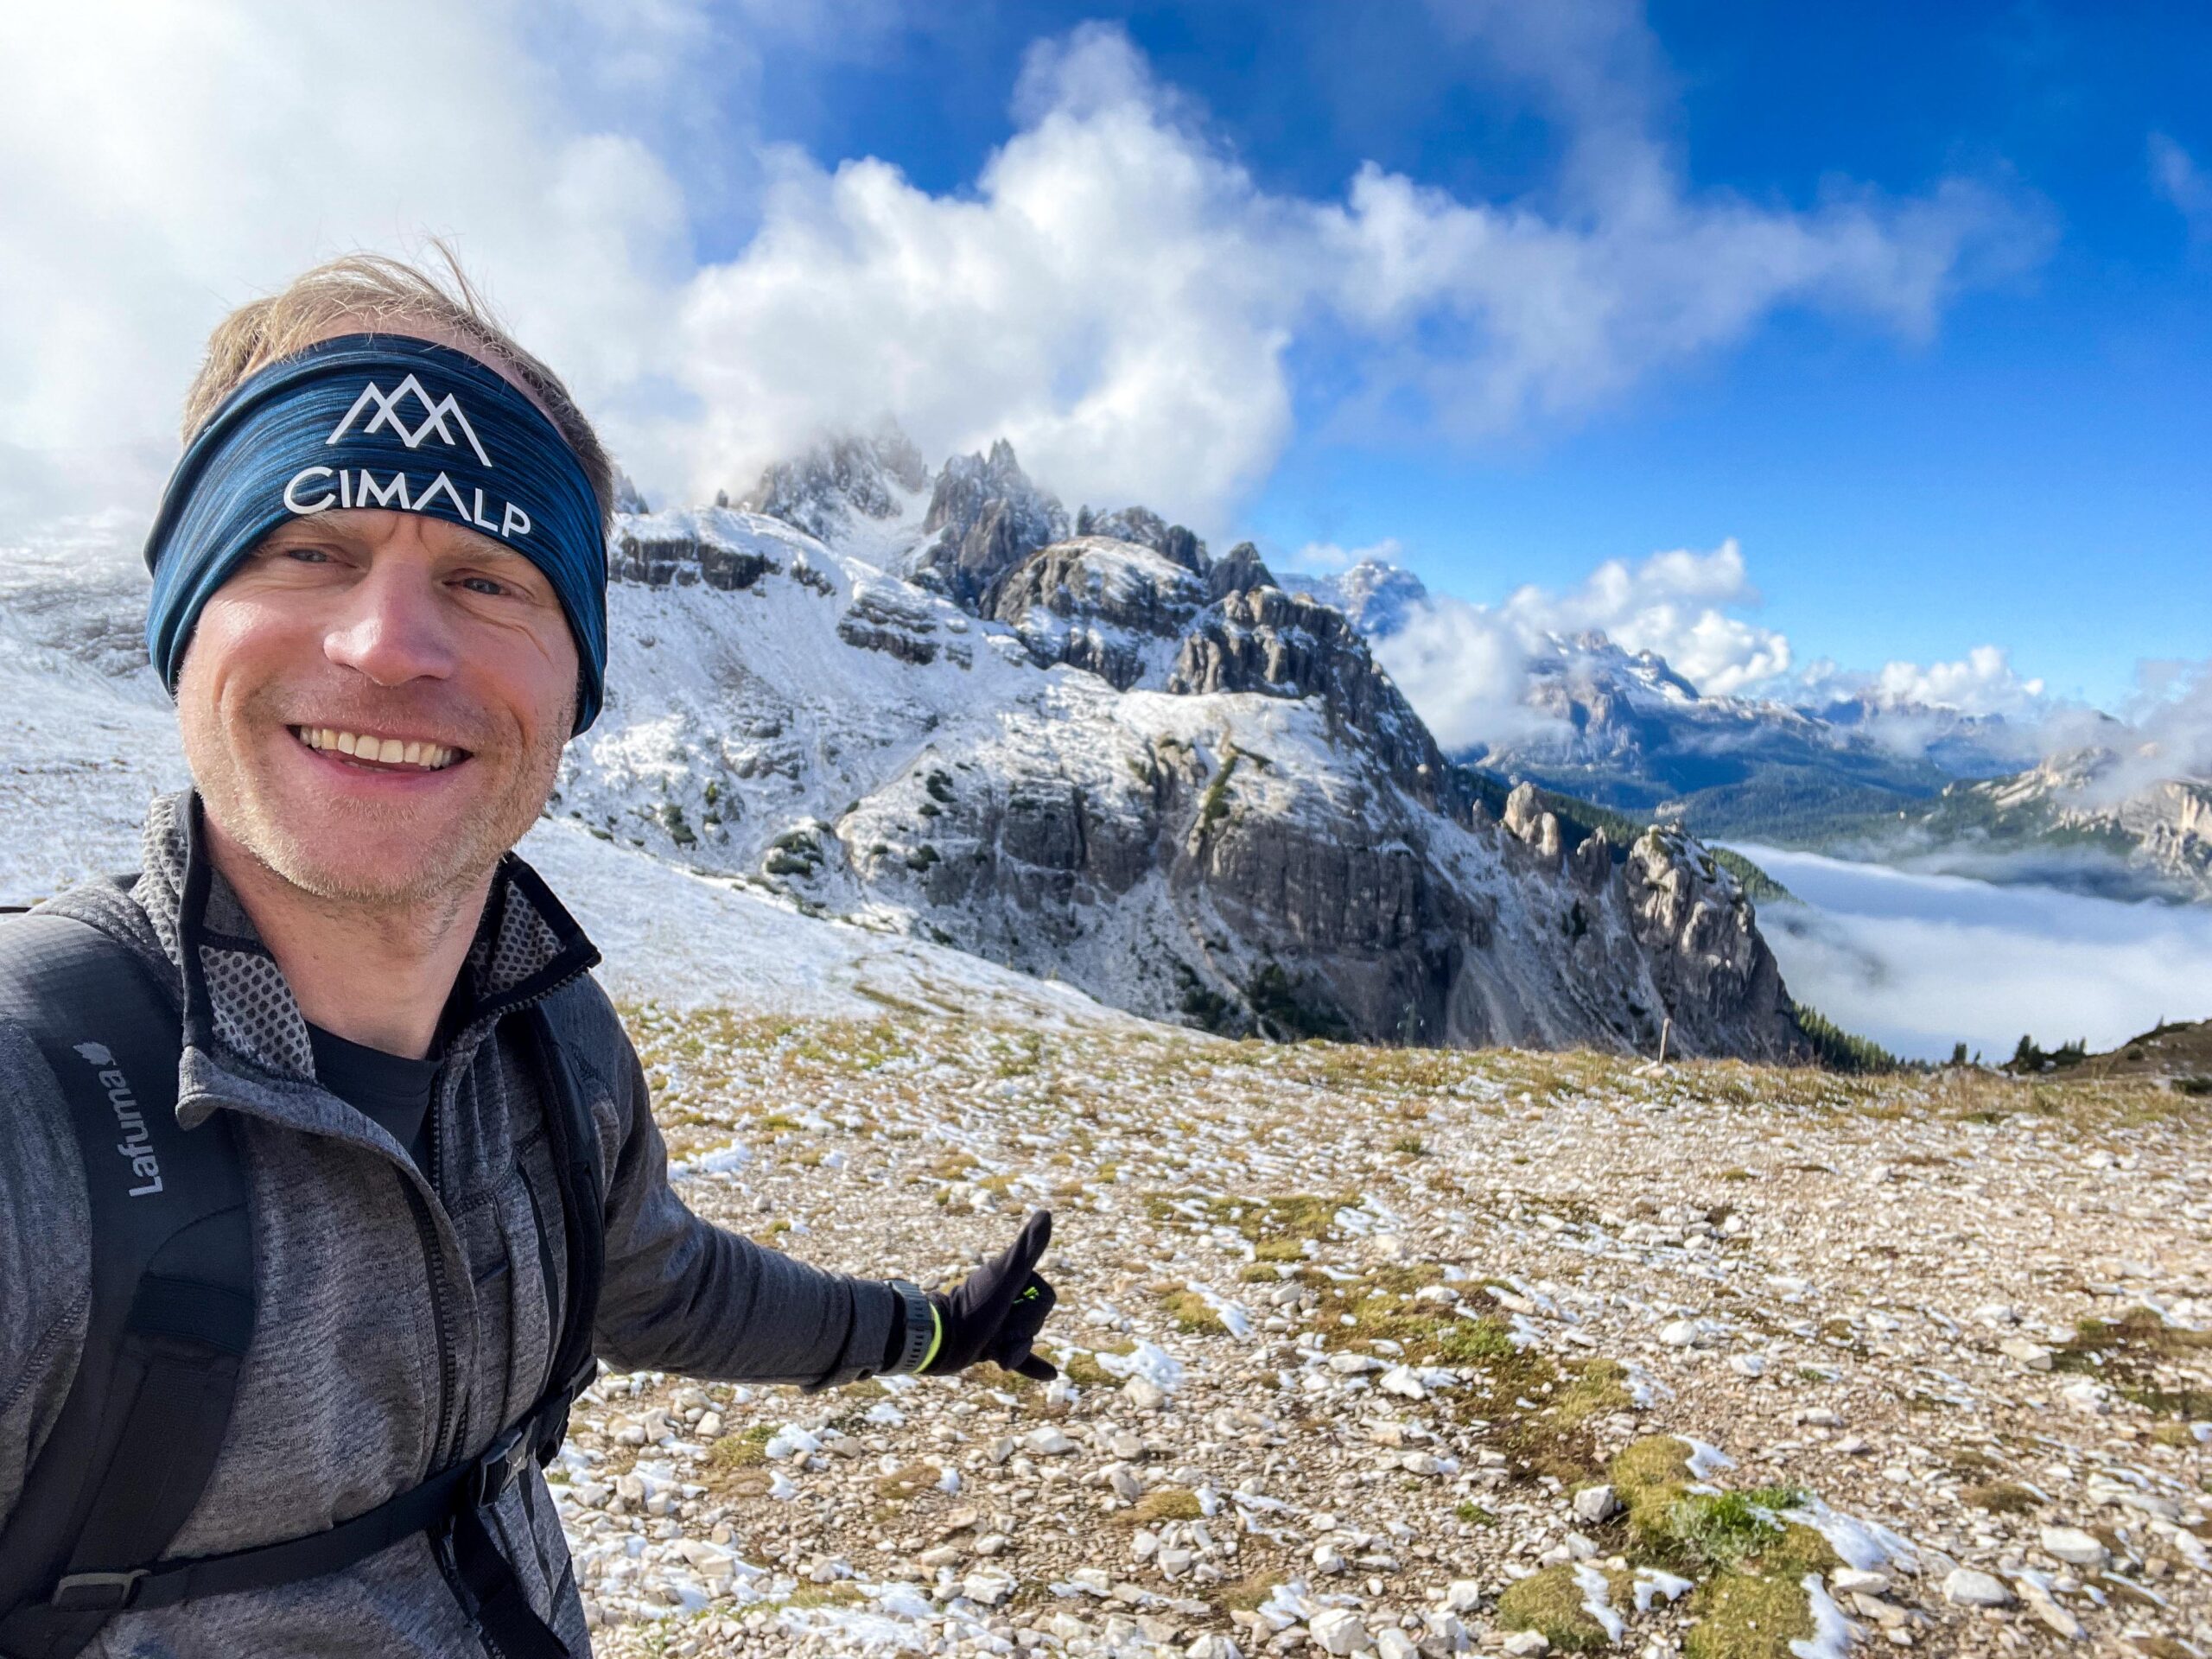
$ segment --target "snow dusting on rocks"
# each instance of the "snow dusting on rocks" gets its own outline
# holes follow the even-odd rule
[[[1652,1659],[1828,1659],[1856,1648],[1945,1654],[2212,1652],[2212,1143],[2190,1097],[1951,1075],[1857,1080],[1727,1064],[1641,1068],[1602,1057],[1229,1043],[1132,1023],[1038,1031],[890,1001],[877,1021],[630,1008],[686,1200],[712,1219],[825,1267],[948,1284],[1003,1245],[1029,1209],[1054,1209],[1052,1385],[985,1369],[956,1379],[887,1379],[823,1395],[642,1374],[601,1376],[553,1474],[598,1650],[606,1655],[1065,1654],[1084,1656],[1615,1652]]]

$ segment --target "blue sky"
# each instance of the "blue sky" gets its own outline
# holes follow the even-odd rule
[[[1511,714],[1515,642],[1548,627],[1601,627],[1720,691],[1787,691],[1825,661],[1893,696],[2024,715],[2055,696],[2122,705],[2145,661],[2190,664],[2189,764],[2212,764],[2212,10],[2183,4],[1746,6],[1625,0],[921,6],[898,0],[387,0],[372,32],[340,9],[220,0],[193,12],[142,0],[85,0],[25,15],[0,60],[0,306],[38,323],[0,333],[0,539],[63,517],[145,514],[175,453],[175,400],[224,309],[333,251],[448,238],[524,338],[565,373],[636,478],[664,503],[710,496],[824,429],[896,416],[932,459],[1004,435],[1070,505],[1133,500],[1313,569],[1377,547],[1464,604],[1440,607],[1408,696],[1450,742]]]
[[[1487,601],[1523,582],[1567,587],[1602,561],[1738,538],[1764,603],[1758,618],[1813,654],[1867,668],[1891,658],[1942,659],[1992,641],[2055,691],[2115,706],[2129,693],[2139,658],[2201,659],[2212,644],[2212,221],[2192,226],[2154,176],[2152,134],[2212,159],[2212,13],[2196,6],[1862,4],[1840,9],[1668,3],[1649,11],[1656,121],[1694,186],[1802,207],[1837,175],[1905,194],[1955,170],[2005,183],[2050,225],[2049,251],[2025,270],[1958,296],[1926,340],[1784,311],[1736,344],[1652,377],[1580,417],[1469,443],[1400,430],[1374,438],[1330,431],[1324,410],[1301,404],[1300,431],[1237,523],[1275,548],[1395,541],[1430,585]],[[762,130],[826,160],[880,156],[931,191],[959,193],[1012,130],[1005,97],[1032,42],[1100,16],[1117,18],[1160,77],[1198,100],[1205,123],[1268,188],[1327,197],[1370,160],[1469,198],[1543,192],[1560,159],[1559,124],[1484,48],[1421,5],[1019,5],[963,7],[957,26],[889,26],[839,62],[794,45],[763,77]]]

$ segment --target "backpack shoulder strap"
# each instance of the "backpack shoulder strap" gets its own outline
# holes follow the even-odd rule
[[[188,1133],[175,1121],[181,1020],[171,996],[126,948],[83,922],[39,913],[0,923],[0,1015],[33,1038],[60,1084],[82,1160],[92,1239],[91,1300],[86,1341],[71,1389],[0,1535],[0,1655],[61,1659],[81,1649],[130,1598],[130,1573],[102,1569],[158,1560],[196,1505],[224,1441],[239,1364],[254,1329],[253,1249],[243,1160],[226,1113]]]
[[[571,1398],[590,1382],[595,1371],[594,1338],[597,1304],[604,1273],[604,1198],[601,1184],[597,1134],[587,1096],[541,1004],[530,1011],[531,1024],[549,1086],[544,1117],[564,1211],[569,1291],[561,1331],[549,1368],[547,1394],[564,1392]],[[539,1450],[546,1460],[558,1450],[559,1434]]]

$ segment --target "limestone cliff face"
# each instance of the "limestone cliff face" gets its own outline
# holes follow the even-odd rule
[[[964,607],[975,608],[991,583],[1036,550],[1067,536],[1068,516],[1056,499],[1033,485],[1020,470],[1011,445],[1001,439],[986,456],[953,457],[938,474],[923,527],[924,543],[912,563],[916,574],[930,579]]]
[[[1675,1052],[1796,1058],[1807,1048],[1745,895],[1694,840],[1656,831],[1624,849],[1563,826],[1525,787],[1488,812],[1478,779],[1450,762],[1341,610],[1281,588],[1249,543],[1216,559],[1194,535],[1140,508],[1069,517],[999,448],[944,467],[905,552],[879,563],[794,526],[847,522],[880,546],[874,477],[834,456],[767,479],[826,480],[849,500],[798,493],[782,521],[715,509],[625,519],[618,529],[613,716],[573,748],[560,806],[599,827],[784,890],[805,906],[916,932],[1033,973],[1062,978],[1132,1011],[1232,1032],[1433,1044],[1576,1046],[1653,1053],[1669,1020]]]
[[[978,601],[981,614],[1014,627],[1041,665],[1065,664],[1097,675],[1123,691],[1157,674],[1160,642],[1176,640],[1207,601],[1203,579],[1146,546],[1091,535],[1046,547],[999,575]]]

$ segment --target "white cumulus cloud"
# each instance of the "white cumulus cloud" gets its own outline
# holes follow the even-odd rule
[[[2044,700],[2045,683],[2042,679],[2024,677],[2012,665],[2009,651],[1991,644],[1974,647],[1960,660],[1924,664],[1897,660],[1886,664],[1873,677],[1872,690],[1878,702],[1889,707],[1917,706],[1952,710],[1968,715],[2027,715],[2038,711]]]
[[[1638,563],[1610,560],[1565,594],[1524,585],[1496,607],[1435,595],[1413,608],[1403,627],[1378,643],[1376,655],[1446,749],[1504,744],[1553,732],[1554,721],[1523,703],[1531,656],[1548,651],[1551,636],[1601,632],[1629,652],[1655,652],[1703,692],[1732,696],[1784,675],[1792,658],[1786,636],[1733,613],[1759,604],[1738,544],[1732,538],[1708,553],[1685,550],[1657,553]]]
[[[1306,543],[1288,556],[1284,568],[1298,572],[1322,575],[1338,574],[1367,561],[1381,564],[1397,564],[1401,560],[1403,548],[1395,537],[1385,537],[1376,543],[1349,549],[1332,542],[1313,541]]]
[[[748,105],[763,29],[830,57],[890,30],[889,0],[837,10],[665,0],[450,6],[391,0],[370,29],[345,11],[249,0],[190,6],[88,0],[24,13],[0,65],[0,302],[18,322],[0,341],[0,520],[148,503],[174,451],[173,408],[207,327],[230,306],[331,252],[448,236],[524,337],[567,374],[633,471],[668,495],[748,482],[751,469],[825,427],[895,416],[937,453],[1007,435],[1035,472],[1071,499],[1142,500],[1217,532],[1278,460],[1297,419],[1292,343],[1322,340],[1345,375],[1315,412],[1376,435],[1385,409],[1445,431],[1474,435],[1586,410],[1671,362],[1727,346],[1783,306],[1859,315],[1910,335],[1926,332],[1954,290],[2040,251],[2041,220],[2015,198],[1957,177],[1903,198],[1841,186],[1805,207],[1697,189],[1665,143],[1654,44],[1637,12],[1616,4],[1461,9],[1457,20],[1542,94],[1566,140],[1556,184],[1524,200],[1466,200],[1368,164],[1332,196],[1270,192],[1118,30],[1094,25],[1037,45],[1011,100],[1011,133],[964,188],[924,190],[880,157],[836,165],[754,143]],[[1723,636],[1696,648],[1717,664],[1745,645]]]
[[[12,322],[0,343],[0,515],[16,520],[123,504],[147,506],[175,450],[175,413],[207,330],[231,304],[272,288],[316,258],[362,245],[404,250],[430,234],[449,234],[528,340],[594,401],[608,399],[658,355],[653,339],[665,282],[686,267],[681,187],[636,139],[569,122],[551,72],[531,55],[510,10],[392,0],[369,26],[346,9],[268,3],[182,6],[85,0],[67,7],[31,8],[11,19],[0,69],[0,304]]]

